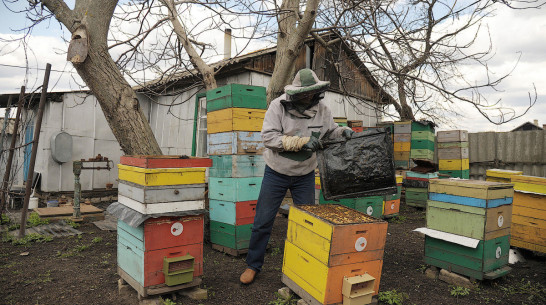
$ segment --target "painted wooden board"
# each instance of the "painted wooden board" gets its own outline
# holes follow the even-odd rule
[[[124,180],[141,185],[148,186],[172,185],[191,184],[200,184],[205,183],[205,174],[206,168],[171,168],[149,169],[118,164],[118,176],[119,180]]]
[[[207,91],[206,95],[207,103],[207,112],[211,112],[222,109],[234,107],[260,109],[267,109],[266,92],[264,87],[253,86],[237,84],[230,84],[225,86],[213,89]]]
[[[228,108],[207,113],[207,130],[208,134],[233,131],[261,131],[266,110],[246,108]]]
[[[210,220],[221,222],[233,225],[245,225],[253,223],[255,214],[257,201],[234,202],[214,200],[210,200],[209,205],[209,210]]]
[[[464,130],[452,130],[448,131],[438,131],[437,134],[437,142],[441,143],[448,142],[467,142],[468,140],[468,131]]]
[[[469,143],[467,142],[445,142],[441,143],[437,143],[437,145],[438,149],[447,148],[451,148],[455,147],[462,148],[467,148],[469,147]]]
[[[217,200],[235,202],[257,200],[260,192],[263,177],[232,178],[227,178],[209,177],[209,198]]]
[[[446,183],[448,184],[438,183],[436,179],[435,181],[429,181],[429,190],[431,193],[435,193],[451,195],[457,195],[466,197],[470,197],[482,199],[502,199],[514,196],[514,190],[506,184],[501,184],[501,186],[497,187],[493,184],[488,188],[481,188],[473,187],[476,185],[470,183],[465,185],[457,184],[459,185]],[[471,179],[466,181],[472,181]]]
[[[410,164],[409,160],[407,161],[395,160],[395,167],[398,168],[402,168],[407,169],[409,168],[409,164]]]
[[[172,202],[200,200],[205,200],[205,184],[193,184],[164,186],[143,186],[122,180],[120,180],[118,186],[118,194],[142,203],[153,204],[153,203]]]
[[[145,298],[149,296],[156,295],[160,295],[179,291],[189,289],[194,287],[198,287],[201,285],[202,281],[201,277],[194,277],[192,282],[187,283],[179,285],[172,286],[168,286],[165,284],[156,285],[147,287],[144,287],[140,284],[122,269],[118,265],[117,271],[118,275],[134,289],[136,290],[137,294],[141,297]]]
[[[484,278],[484,274],[498,269],[508,265],[508,260],[510,244],[509,240],[510,236],[508,235],[485,241],[480,241],[476,248],[471,248],[463,246],[427,236],[425,238],[425,262],[441,268],[445,266],[449,266],[448,270],[481,280]],[[440,266],[436,264],[437,260],[444,263]],[[431,260],[426,259],[431,258]]]
[[[422,189],[426,192],[416,191],[414,190],[421,190],[418,188],[406,188],[405,195],[406,199],[409,200],[413,200],[422,201],[426,202],[426,201],[428,198],[428,192],[427,194],[426,189]]]
[[[513,183],[516,182],[531,184],[543,185],[546,186],[546,177],[529,176],[525,175],[515,175],[510,177]]]
[[[403,183],[404,175],[398,175],[397,173],[396,178],[396,183],[399,184]]]
[[[488,240],[510,234],[510,230],[512,215],[512,205],[504,205],[499,207],[486,209],[470,206],[428,200],[427,205],[426,217],[427,223],[427,228],[481,240]]]
[[[351,127],[352,130],[356,132],[362,132],[364,131],[364,127]]]
[[[546,195],[535,194],[531,193],[526,193],[515,191],[514,194],[514,203],[513,201],[514,206],[523,206],[531,209],[540,210],[546,210]]]
[[[356,198],[335,199],[331,200],[326,200],[323,195],[322,190],[320,190],[319,199],[319,204],[338,204],[351,208],[355,209]]]
[[[316,185],[320,187],[321,185],[321,183],[320,176],[316,176],[315,179],[315,185]]]
[[[434,143],[435,137],[435,136],[433,131],[418,131],[412,130],[411,135],[411,139],[418,140],[426,140],[433,141]]]
[[[438,159],[468,159],[469,157],[469,149],[467,148],[451,147],[453,148],[439,148],[438,151]]]
[[[522,248],[543,253],[546,253],[546,245],[540,245],[527,242],[523,240],[518,239],[520,238],[511,237],[510,242],[511,246],[515,247]]]
[[[212,160],[208,158],[197,157],[193,157],[174,155],[129,155],[125,156],[120,156],[120,163],[124,165],[133,166],[144,168],[175,168],[198,167],[210,167],[212,164]]]
[[[407,171],[406,174],[406,178],[424,178],[429,179],[438,178],[438,174],[437,172],[429,173],[422,173],[410,171]]]
[[[169,258],[183,256],[188,254],[194,257],[194,277],[199,276],[203,274],[203,244],[195,244],[149,251],[141,251],[121,236],[118,236],[118,266],[144,287],[148,287],[163,284],[165,280],[163,273],[163,260],[165,257]]]
[[[442,170],[465,170],[469,169],[469,159],[445,159],[443,160],[439,160],[439,169]]]
[[[394,145],[394,151],[403,151],[408,152],[410,151],[411,143],[409,142],[396,142],[392,145]]]
[[[411,148],[414,149],[422,149],[432,151],[434,150],[434,141],[428,140],[411,139]]]
[[[411,129],[411,122],[407,123],[401,122],[395,122],[394,127],[394,134],[411,134],[412,130]]]
[[[510,183],[510,179],[493,177],[486,176],[486,181],[497,182],[506,183]]]
[[[490,177],[494,177],[501,178],[509,179],[514,175],[522,175],[523,173],[522,171],[518,171],[501,169],[487,169],[486,172],[486,176]]]
[[[264,146],[262,141],[260,132],[253,132],[238,131],[234,132],[228,132],[212,134],[207,134],[207,151],[208,155],[224,155],[247,154],[260,154],[264,151]]]
[[[519,239],[536,244],[542,245],[546,245],[546,220],[529,217],[518,215],[512,215],[512,232],[511,234]]]
[[[383,196],[374,196],[372,197],[358,198],[355,202],[354,209],[361,212],[373,217],[379,218],[382,216]]]
[[[352,228],[339,231],[335,233],[331,241],[315,233],[311,229],[289,220],[287,232],[287,240],[311,255],[323,264],[329,267],[346,264],[358,263],[373,260],[379,260],[383,258],[383,250],[386,239],[387,224],[381,224],[373,223],[356,225]],[[359,241],[365,241],[364,247],[360,246]]]
[[[388,201],[400,199],[401,195],[401,192],[402,186],[397,186],[397,193],[389,195],[385,195],[383,199],[385,200],[383,201]]]
[[[263,177],[265,168],[265,162],[262,155],[218,155],[210,157],[213,161],[213,165],[209,170],[209,177],[232,177],[236,178],[253,177]]]
[[[205,200],[182,201],[178,202],[169,202],[146,204],[118,194],[118,202],[142,214],[148,215],[162,213],[178,212],[187,211],[201,210],[205,208]]]
[[[340,265],[332,267],[328,267],[309,254],[290,242],[286,240],[283,262],[283,274],[293,281],[322,304],[339,304],[343,302],[342,293],[342,281],[345,276],[350,277],[360,275],[367,273],[375,278],[374,295],[378,293],[380,279],[382,266],[382,260],[370,261],[360,263]]]
[[[216,244],[227,247],[233,249],[247,249],[249,244],[250,238],[251,236],[252,224],[236,226],[224,223],[210,220],[210,231],[211,243]]]
[[[411,142],[412,136],[411,134],[395,134],[394,137],[394,141],[395,143],[400,142]]]
[[[404,161],[408,162],[410,157],[410,152],[408,151],[395,151],[394,154],[394,160],[399,161]]]
[[[430,183],[434,185],[446,185],[457,186],[467,188],[472,188],[485,189],[489,191],[500,189],[512,188],[512,184],[508,183],[502,183],[490,182],[478,180],[472,180],[450,179],[445,179],[443,180],[431,180]]]
[[[424,159],[433,160],[434,156],[434,152],[433,150],[421,149],[411,149],[410,158],[415,159]]]
[[[121,235],[142,251],[149,251],[191,244],[203,243],[204,233],[204,215],[194,215],[192,216],[172,216],[156,218],[151,218],[147,220],[137,228],[132,227],[119,219],[117,224],[118,230],[122,231]]]
[[[523,192],[527,192],[546,195],[546,185],[528,183],[516,181],[512,178],[512,182],[515,190]]]
[[[74,211],[72,206],[65,206],[61,207],[57,207],[37,208],[33,211],[37,212],[40,217],[65,216],[72,216]],[[82,204],[80,207],[80,214],[92,214],[101,213],[105,210],[103,210],[91,205],[86,205]]]
[[[396,199],[394,200],[389,200],[384,202],[383,215],[390,215],[397,214],[399,213],[400,203],[400,199]]]
[[[483,199],[477,198],[452,195],[429,192],[429,199],[431,200],[444,202],[477,207],[484,208],[492,208],[497,207],[503,205],[512,204],[513,198],[509,197],[497,199]]]
[[[419,200],[405,199],[405,201],[406,205],[419,208],[425,208],[426,206],[426,201]]]
[[[439,170],[439,173],[442,174],[446,174],[453,178],[469,179],[469,169],[465,170]]]
[[[434,133],[434,128],[432,125],[426,124],[422,124],[414,121],[414,122],[411,123],[412,127],[412,133],[415,131],[427,131],[433,133]]]

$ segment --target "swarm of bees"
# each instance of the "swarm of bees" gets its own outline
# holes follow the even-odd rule
[[[375,222],[379,220],[359,211],[341,205],[333,204],[325,204],[323,205],[302,205],[297,207],[308,212],[312,214],[317,217],[330,222],[334,224],[345,224],[364,223]]]

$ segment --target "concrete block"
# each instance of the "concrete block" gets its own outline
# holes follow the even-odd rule
[[[469,279],[465,277],[452,272],[450,272],[444,269],[442,269],[439,274],[438,279],[453,285],[458,286],[469,288],[473,288],[475,286]]]
[[[439,271],[437,267],[432,266],[425,270],[425,276],[432,279],[438,279],[439,275]]]
[[[281,297],[285,299],[289,299],[292,293],[288,287],[283,287],[279,289],[278,288],[278,292]]]
[[[195,288],[186,290],[183,290],[178,293],[181,295],[187,297],[193,300],[203,300],[207,299],[208,295],[208,290],[196,287]]]
[[[163,303],[160,297],[151,297],[147,298],[144,298],[139,301],[139,305],[159,305],[163,304]]]
[[[299,301],[298,299],[297,305],[308,305],[308,303],[302,299],[300,299]]]

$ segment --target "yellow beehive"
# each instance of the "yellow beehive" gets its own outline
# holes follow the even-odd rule
[[[528,192],[546,195],[546,178],[542,177],[529,176],[521,175],[511,176],[511,181],[514,185],[514,189],[517,191]]]
[[[206,168],[143,168],[119,164],[118,165],[118,179],[131,182],[141,185],[148,186],[177,185],[190,184],[200,184],[205,183],[205,172]]]
[[[500,169],[488,169],[486,172],[486,181],[499,182],[506,182],[510,183],[510,180],[512,176],[517,175],[521,175],[524,173],[521,171],[506,170]]]
[[[266,110],[245,108],[228,108],[207,113],[207,131],[209,134],[233,131],[261,131]]]
[[[469,168],[469,159],[447,159],[443,160],[439,160],[439,170],[468,170]]]

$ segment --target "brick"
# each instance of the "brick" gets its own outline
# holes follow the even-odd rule
[[[439,274],[438,280],[439,279],[452,285],[459,286],[468,288],[472,288],[475,286],[469,279],[465,277],[452,272],[450,272],[444,269],[442,269]]]

